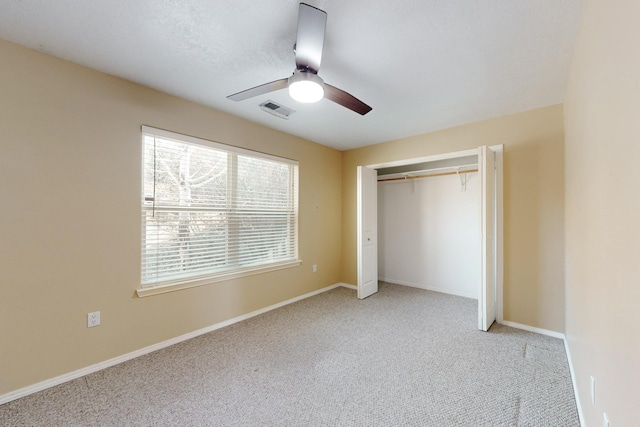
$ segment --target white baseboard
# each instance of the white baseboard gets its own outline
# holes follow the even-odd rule
[[[178,343],[251,318],[264,313],[313,296],[323,293],[341,286],[356,289],[351,285],[339,283],[275,304],[219,323],[146,347],[87,367],[86,367],[35,384],[0,395],[0,405],[17,399],[46,389],[81,377],[107,368]]]
[[[579,419],[580,426],[585,426],[583,413],[580,398],[578,392],[576,377],[567,338],[566,339],[566,335],[563,340],[564,340],[565,349],[568,361],[572,382],[576,403]]]
[[[409,282],[392,279],[384,278],[379,278],[380,281],[411,287],[442,293],[469,298],[477,300],[479,297],[467,293],[461,292],[457,292],[449,290],[450,289],[422,285]]]
[[[536,333],[548,336],[565,340],[565,337],[563,333],[557,332],[535,327],[530,326],[522,324],[515,322],[503,320],[500,324],[518,329]]]
[[[349,284],[343,283],[339,283],[340,286],[350,289],[355,290],[357,290],[357,286]]]

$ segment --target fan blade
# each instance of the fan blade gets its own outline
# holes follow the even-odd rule
[[[284,78],[251,88],[231,95],[227,96],[227,98],[235,101],[240,101],[274,91],[286,88],[288,85],[288,78]]]
[[[324,86],[324,97],[361,115],[367,114],[372,108],[347,92],[325,83]]]
[[[299,8],[299,12],[296,44],[295,49],[295,60],[297,69],[302,70],[310,70],[317,74],[320,67],[324,40],[327,16],[326,12],[304,3],[300,3]]]

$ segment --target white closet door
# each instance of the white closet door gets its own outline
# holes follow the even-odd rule
[[[479,151],[478,161],[482,187],[480,203],[481,207],[481,285],[479,301],[479,329],[487,331],[496,319],[495,306],[496,279],[495,262],[496,205],[495,153],[486,146],[480,146]]]
[[[373,294],[378,292],[377,237],[377,170],[359,166],[357,169],[357,186],[358,190],[357,199],[357,204],[358,226],[357,232],[358,240],[357,248],[358,252],[358,276],[357,293],[359,299],[363,299]]]

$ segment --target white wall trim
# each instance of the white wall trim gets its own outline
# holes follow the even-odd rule
[[[578,391],[577,383],[574,369],[570,351],[567,338],[564,335],[563,339],[565,347],[565,351],[567,356],[572,382],[576,403],[579,419],[580,426],[585,426],[584,418],[580,398]]]
[[[357,286],[355,285],[348,284],[344,283],[340,283],[337,285],[350,289],[358,291],[357,290]]]
[[[387,278],[380,278],[379,280],[384,282],[422,289],[441,293],[463,297],[472,299],[477,300],[477,295],[466,294],[462,292],[458,292],[452,291],[447,288],[442,288],[431,286],[421,285],[405,281]]]
[[[183,335],[128,353],[53,378],[0,395],[0,405],[17,399],[46,389],[81,377],[147,354],[222,328],[251,318],[267,312],[287,305],[331,290],[341,286],[356,290],[356,286],[340,283],[336,284],[260,309]]]
[[[141,298],[149,296],[202,286],[229,280],[288,268],[297,267],[304,261],[297,259],[296,260],[288,261],[264,266],[254,267],[209,275],[204,277],[197,278],[190,280],[182,280],[177,282],[173,281],[171,282],[143,287],[136,290],[137,296]]]
[[[522,324],[515,322],[503,320],[504,321],[498,323],[514,328],[536,333],[548,336],[565,340],[565,335],[562,333],[544,329],[530,326]]]

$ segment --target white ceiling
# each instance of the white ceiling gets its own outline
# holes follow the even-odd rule
[[[324,99],[314,105],[294,102],[284,90],[239,102],[230,101],[225,96],[266,82],[290,76],[295,67],[292,47],[295,42],[298,10],[298,0],[0,0],[0,37],[88,67],[114,75],[342,150],[349,149],[563,102],[576,33],[584,0],[306,0],[310,4],[328,12],[324,50],[319,74],[327,83],[342,88],[374,108],[364,117]],[[257,105],[269,98],[296,111],[287,121],[262,111]]]

